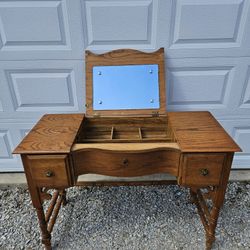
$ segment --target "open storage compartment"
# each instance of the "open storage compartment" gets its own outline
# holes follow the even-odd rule
[[[168,121],[167,117],[154,117],[140,118],[132,117],[106,118],[86,118],[80,131],[76,143],[91,143],[112,142],[110,143],[119,142],[176,142],[174,135]]]

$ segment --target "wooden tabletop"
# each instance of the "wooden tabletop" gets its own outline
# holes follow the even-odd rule
[[[41,119],[17,147],[13,153],[16,154],[25,154],[48,153],[69,153],[81,124],[85,114],[46,114]]]
[[[210,112],[204,111],[197,111],[195,112],[169,112],[168,115],[171,126],[176,136],[179,145],[182,152],[238,152],[242,150],[240,148],[227,133],[212,115]]]
[[[172,128],[176,136],[179,147],[182,152],[237,152],[241,151],[240,147],[236,144],[212,115],[211,112],[201,111],[199,112],[171,112],[167,113]],[[71,151],[75,138],[84,117],[84,114],[49,114],[43,116],[41,119],[30,132],[16,148],[13,153],[19,154],[69,153]]]

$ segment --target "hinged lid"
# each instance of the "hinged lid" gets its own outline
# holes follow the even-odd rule
[[[147,53],[135,50],[125,49],[116,50],[103,54],[98,55],[86,50],[86,116],[157,116],[166,113],[166,102],[164,56],[164,49],[162,48],[157,51],[152,53]]]

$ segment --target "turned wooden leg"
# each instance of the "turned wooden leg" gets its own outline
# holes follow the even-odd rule
[[[219,216],[220,208],[222,205],[222,200],[217,197],[221,197],[222,193],[220,192],[224,192],[224,189],[221,190],[220,188],[215,188],[211,190],[208,188],[209,191],[206,193],[202,193],[201,189],[191,189],[190,192],[193,201],[197,208],[198,212],[199,215],[203,224],[206,234],[206,250],[210,250],[215,240],[215,232],[217,224],[217,221]],[[212,204],[212,206],[208,206],[207,201],[207,200],[211,200]]]
[[[215,231],[219,214],[219,209],[213,205],[214,206],[210,209],[206,202],[206,199],[203,194],[199,189],[195,190],[195,191],[191,189],[190,192],[193,201],[196,206],[203,225],[206,233],[206,250],[210,250],[212,247],[213,243],[215,240]]]
[[[212,248],[212,244],[214,243],[215,239],[215,230],[217,225],[217,221],[219,216],[220,209],[216,207],[213,207],[211,211],[211,216],[210,218],[208,230],[206,232],[206,249],[209,250]]]
[[[36,207],[37,215],[38,215],[39,223],[41,231],[42,238],[42,242],[44,245],[46,250],[50,250],[51,248],[51,233],[55,224],[59,211],[63,202],[66,202],[66,191],[64,190],[57,191],[59,190],[57,190],[51,195],[47,193],[48,189],[40,189],[40,198],[41,202],[40,207]],[[44,200],[50,200],[50,201],[46,214],[43,208],[42,203]]]
[[[51,244],[51,233],[55,224],[58,214],[62,204],[66,204],[66,191],[64,190],[58,190],[54,191],[53,195],[52,195],[48,193],[47,194],[48,188],[37,188],[33,189],[29,189],[33,192],[32,195],[32,200],[35,208],[37,213],[42,239],[42,243],[43,243],[46,250],[50,250],[52,249]],[[50,202],[47,211],[45,212],[43,208],[43,204],[44,200],[49,200]]]
[[[215,237],[213,236],[214,237],[211,236],[207,237],[206,235],[206,250],[211,250],[214,242],[215,241]]]
[[[62,204],[64,207],[67,203],[66,194],[66,190],[65,189],[61,192],[62,198]]]
[[[195,198],[194,200],[195,193],[191,190],[193,189],[188,190],[190,191],[190,203],[195,204]]]
[[[40,229],[41,230],[42,242],[44,245],[46,250],[51,250],[51,235],[48,231],[47,227],[47,223],[45,219],[45,215],[43,209],[44,208],[36,208],[36,210],[38,217]]]

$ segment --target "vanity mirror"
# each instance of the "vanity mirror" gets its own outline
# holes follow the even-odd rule
[[[125,65],[121,66],[97,66],[93,67],[93,110],[108,110],[145,109],[158,109],[160,105],[159,102],[159,95],[158,72],[158,65]]]

